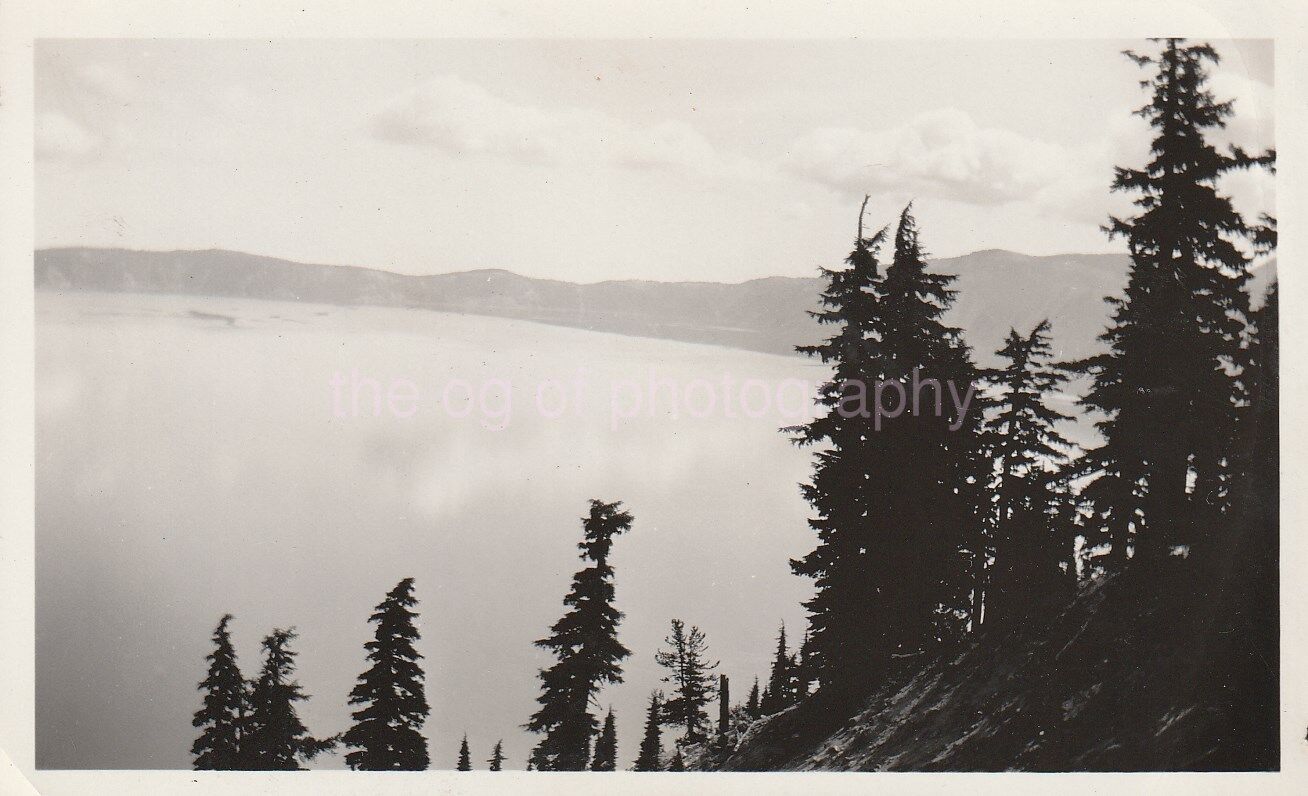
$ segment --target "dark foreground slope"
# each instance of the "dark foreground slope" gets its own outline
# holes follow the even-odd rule
[[[1249,630],[1275,620],[1247,598],[1248,584],[1226,583],[1219,565],[1206,575],[1197,563],[1176,558],[1147,578],[1131,572],[1086,583],[1074,601],[1042,619],[1004,631],[984,631],[962,648],[926,664],[906,662],[901,672],[876,688],[854,717],[846,706],[825,704],[820,692],[788,711],[753,724],[720,767],[726,770],[1126,771],[1275,769],[1278,765],[1275,639]]]

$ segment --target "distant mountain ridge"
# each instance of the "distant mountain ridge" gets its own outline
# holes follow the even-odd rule
[[[385,306],[504,317],[613,333],[711,344],[777,354],[792,353],[795,345],[816,342],[825,333],[805,311],[818,309],[820,278],[766,277],[735,284],[696,282],[612,281],[584,284],[526,277],[498,269],[415,276],[355,266],[316,265],[224,250],[154,252],[122,249],[52,248],[35,251],[35,286],[41,290],[157,293],[295,301],[348,306]],[[933,261],[934,270],[958,275],[958,298],[947,319],[966,330],[980,361],[988,361],[1010,326],[1025,330],[1047,316],[1053,321],[1055,346],[1063,357],[1081,357],[1098,349],[1095,340],[1109,317],[1102,297],[1122,292],[1130,260],[1119,254],[1024,255],[996,249]]]

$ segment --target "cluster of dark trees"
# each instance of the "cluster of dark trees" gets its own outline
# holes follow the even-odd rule
[[[902,659],[930,652],[990,625],[1019,622],[1070,597],[1078,578],[1104,571],[1156,572],[1183,555],[1195,563],[1243,550],[1250,561],[1245,589],[1276,590],[1275,413],[1276,289],[1255,312],[1247,290],[1249,263],[1275,245],[1275,220],[1246,221],[1219,190],[1218,179],[1232,170],[1275,166],[1274,152],[1252,155],[1234,146],[1221,151],[1208,139],[1233,111],[1206,89],[1207,66],[1218,59],[1211,46],[1168,39],[1151,55],[1126,54],[1151,73],[1142,83],[1152,97],[1138,112],[1155,131],[1148,164],[1141,168],[1117,168],[1113,189],[1135,193],[1136,215],[1110,219],[1105,231],[1126,241],[1133,261],[1124,297],[1107,299],[1114,309],[1101,355],[1070,364],[1053,362],[1047,321],[1024,333],[1013,330],[998,353],[1005,365],[988,371],[974,365],[961,331],[940,320],[953,301],[952,277],[927,270],[911,208],[904,209],[892,236],[888,228],[865,238],[861,227],[845,269],[824,271],[827,284],[817,319],[835,330],[823,343],[801,349],[835,370],[819,397],[827,413],[792,431],[796,443],[818,447],[812,480],[802,488],[815,513],[816,549],[791,564],[795,573],[814,579],[807,665],[825,693],[866,691]],[[908,395],[932,390],[926,376],[942,384],[986,384],[981,411],[962,416],[947,402],[887,419],[845,410],[868,384],[897,381]],[[1103,444],[1079,453],[1056,430],[1064,418],[1049,400],[1071,377],[1089,382],[1080,404],[1098,419]],[[878,262],[883,246],[893,247],[888,265]]]
[[[238,667],[228,628],[232,615],[224,615],[218,625],[213,638],[216,648],[207,658],[210,664],[207,676],[198,686],[205,692],[202,708],[195,713],[193,725],[202,730],[191,749],[196,770],[298,770],[301,762],[337,746],[338,738],[313,739],[296,714],[295,703],[308,699],[292,678],[295,668],[295,654],[289,647],[295,636],[294,630],[277,629],[263,640],[264,663],[258,677],[247,681]]]
[[[359,706],[352,714],[354,723],[346,732],[324,739],[312,738],[298,716],[295,705],[309,698],[294,679],[295,654],[289,646],[296,636],[293,630],[277,629],[263,641],[264,664],[257,678],[248,681],[239,669],[229,630],[232,615],[223,616],[214,633],[208,673],[198,687],[204,692],[203,705],[194,715],[193,725],[202,731],[191,748],[196,770],[301,770],[301,763],[343,744],[349,750],[344,759],[353,770],[425,770],[429,762],[426,739],[419,731],[429,711],[425,696],[424,676],[414,644],[420,638],[415,625],[413,579],[404,579],[389,592],[368,621],[376,625],[374,639],[364,644],[370,664],[350,693],[349,704]]]
[[[359,676],[348,703],[359,708],[351,713],[354,724],[343,733],[324,739],[313,738],[298,717],[295,704],[309,699],[294,678],[296,653],[289,646],[296,636],[293,630],[277,629],[262,642],[266,660],[258,677],[248,681],[239,669],[229,630],[232,615],[223,616],[215,631],[207,676],[197,686],[204,692],[202,708],[194,714],[193,725],[202,731],[191,750],[195,770],[302,770],[302,763],[339,746],[346,747],[345,762],[353,770],[426,770],[430,763],[427,741],[421,730],[429,713],[424,684],[425,676],[415,644],[418,640],[413,578],[400,581],[377,607],[368,621],[376,626],[373,639],[364,645],[371,666]],[[490,771],[501,771],[504,761],[502,742],[497,740],[488,763]],[[460,745],[456,770],[472,770],[466,734]]]
[[[845,700],[876,686],[893,668],[988,628],[1022,622],[1070,600],[1079,580],[1106,572],[1151,573],[1180,561],[1194,567],[1215,559],[1231,560],[1253,605],[1266,611],[1251,638],[1251,656],[1276,658],[1277,552],[1277,297],[1275,284],[1255,312],[1246,289],[1251,260],[1275,248],[1275,220],[1246,221],[1217,188],[1223,173],[1254,167],[1274,169],[1275,154],[1217,149],[1208,139],[1233,111],[1206,89],[1207,65],[1218,60],[1211,47],[1168,38],[1153,56],[1127,55],[1152,72],[1142,83],[1152,98],[1139,112],[1155,129],[1149,162],[1142,169],[1117,168],[1114,190],[1135,192],[1136,215],[1111,219],[1106,231],[1127,241],[1133,263],[1124,297],[1107,299],[1114,307],[1103,354],[1079,362],[1055,363],[1048,322],[1007,335],[994,370],[977,367],[961,330],[942,321],[954,298],[953,277],[929,270],[910,204],[895,225],[865,236],[860,208],[857,238],[844,268],[828,270],[818,320],[834,331],[823,343],[798,349],[833,368],[817,399],[826,411],[807,425],[786,429],[797,444],[815,447],[813,477],[801,490],[814,510],[815,549],[790,565],[816,583],[803,642],[792,652],[782,625],[769,678],[762,691],[757,677],[744,703],[731,706],[727,678],[715,674],[704,632],[676,618],[657,658],[669,690],[651,693],[635,771],[685,771],[690,750],[724,743],[731,727],[782,711],[817,693]],[[258,677],[248,682],[237,668],[224,616],[216,631],[194,750],[196,768],[288,769],[340,743],[351,769],[423,769],[430,763],[420,727],[427,716],[410,578],[394,588],[372,614],[376,637],[366,645],[371,664],[350,695],[355,725],[338,737],[314,740],[296,717],[295,703],[306,698],[294,681],[293,631],[277,630],[264,641],[266,661]],[[601,689],[623,682],[622,662],[632,654],[619,640],[610,551],[634,520],[619,504],[591,500],[578,547],[581,564],[563,601],[566,612],[536,644],[555,660],[540,672],[539,707],[523,727],[538,736],[526,768],[544,771],[616,770],[615,714],[593,714]],[[1100,418],[1101,446],[1079,452],[1057,429],[1068,417],[1051,407],[1051,397],[1077,379],[1089,384],[1080,405]],[[895,382],[911,411],[875,418],[864,409],[867,385]],[[982,386],[971,410],[942,392]],[[662,728],[680,731],[670,759],[662,750]],[[472,768],[466,735],[459,750],[458,770]],[[498,771],[505,760],[497,742],[489,766]],[[720,710],[715,730],[707,710],[716,698]]]
[[[634,518],[618,504],[592,499],[588,516],[582,518],[583,539],[578,546],[584,567],[575,574],[564,604],[568,611],[550,628],[550,635],[534,643],[554,655],[556,663],[540,672],[539,708],[524,728],[541,736],[530,755],[527,770],[554,771],[615,771],[617,743],[614,714],[610,707],[602,725],[590,710],[601,687],[623,682],[622,661],[631,654],[616,638],[622,614],[614,606],[614,572],[608,560],[614,537],[630,529]],[[675,618],[663,649],[656,652],[654,660],[668,671],[662,681],[669,685],[670,696],[659,690],[651,693],[645,730],[634,771],[686,770],[681,746],[707,742],[713,733],[707,709],[716,698],[720,704],[717,736],[724,734],[729,718],[729,697],[726,678],[713,673],[720,663],[709,660],[706,633]],[[672,757],[664,761],[660,732],[664,726],[678,726],[683,733]]]

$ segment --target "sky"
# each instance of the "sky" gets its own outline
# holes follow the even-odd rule
[[[860,199],[870,193],[869,225],[885,224],[911,199],[929,252],[945,257],[996,247],[1032,254],[1123,251],[1098,229],[1109,213],[1129,211],[1129,197],[1109,193],[1113,164],[1142,165],[1148,152],[1148,128],[1130,112],[1144,103],[1139,70],[1119,52],[1150,43],[1106,40],[974,41],[561,40],[425,41],[44,40],[36,51],[36,245],[168,249],[224,248],[317,263],[362,265],[415,274],[489,268],[572,281],[627,279],[740,281],[770,275],[808,275],[843,258],[853,238]],[[1224,59],[1212,82],[1217,97],[1235,99],[1237,115],[1219,136],[1252,150],[1273,146],[1272,43],[1248,40],[1214,42]],[[1254,173],[1225,180],[1238,208],[1255,214],[1274,207],[1273,177]]]

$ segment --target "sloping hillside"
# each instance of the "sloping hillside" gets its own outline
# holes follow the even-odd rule
[[[1131,573],[1084,583],[1076,599],[1044,618],[1001,632],[984,631],[960,649],[931,661],[905,661],[900,672],[875,688],[855,716],[847,705],[824,703],[820,693],[785,712],[755,723],[720,767],[726,770],[758,770],[1111,771],[1275,768],[1277,764],[1275,661],[1260,660],[1259,643],[1247,630],[1270,621],[1240,595],[1248,589],[1235,582],[1227,589],[1222,571],[1176,557],[1148,579]]]

